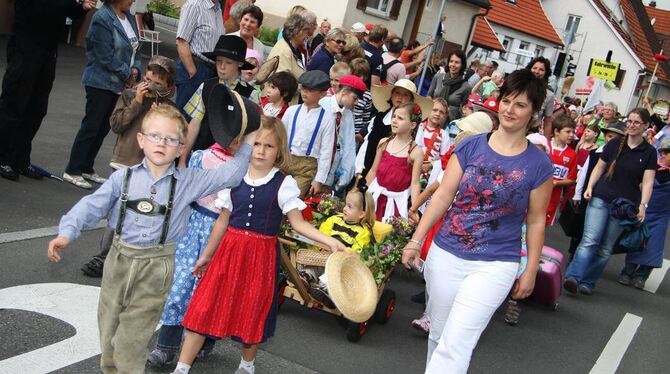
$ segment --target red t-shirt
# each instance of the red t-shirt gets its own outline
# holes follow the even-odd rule
[[[562,180],[576,180],[577,176],[577,155],[574,149],[566,145],[563,149],[554,148],[553,140],[549,142],[550,158],[554,168],[553,179],[557,181]],[[553,224],[561,199],[561,196],[564,188],[557,186],[553,188],[551,197],[547,211],[547,225]]]
[[[412,61],[412,55],[410,50],[403,50],[400,55],[398,59],[401,63],[408,63]],[[406,68],[406,74],[410,74],[414,72],[414,68]]]

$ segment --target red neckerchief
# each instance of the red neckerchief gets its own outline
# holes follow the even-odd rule
[[[435,150],[439,156],[439,152],[441,145],[441,139],[438,139],[440,132],[440,128],[432,129],[428,126],[428,119],[422,123],[423,129],[424,127],[424,132],[429,131],[433,131],[432,137],[428,140],[424,139],[425,152],[424,155],[424,161],[429,161]]]

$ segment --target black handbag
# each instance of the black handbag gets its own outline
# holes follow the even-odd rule
[[[585,210],[587,202],[583,201],[577,207],[572,200],[568,200],[560,214],[558,222],[566,235],[573,238],[581,238],[583,234],[585,215]]]

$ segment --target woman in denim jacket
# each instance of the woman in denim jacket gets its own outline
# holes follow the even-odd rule
[[[72,147],[70,157],[63,179],[79,187],[90,189],[91,185],[88,181],[102,183],[106,180],[96,174],[93,167],[95,158],[105,137],[110,130],[109,119],[120,93],[124,88],[133,86],[139,78],[141,63],[139,48],[138,29],[134,17],[129,11],[134,0],[103,0],[103,6],[94,14],[86,38],[86,53],[88,61],[83,73],[82,82],[85,87],[86,95],[85,115]]]

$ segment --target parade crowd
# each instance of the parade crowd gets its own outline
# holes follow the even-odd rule
[[[64,249],[86,229],[107,218],[99,253],[81,268],[86,275],[102,278],[98,315],[103,373],[142,373],[147,360],[157,366],[176,365],[173,373],[188,373],[195,360],[211,353],[218,339],[231,337],[242,345],[238,374],[253,374],[258,345],[274,335],[277,317],[279,258],[277,239],[285,216],[294,231],[335,251],[357,252],[374,241],[373,225],[400,216],[417,226],[402,253],[402,266],[423,272],[425,291],[412,298],[426,305],[425,313],[410,323],[429,338],[425,373],[466,373],[476,343],[496,310],[506,301],[506,323],[519,324],[520,303],[537,289],[546,225],[560,224],[571,239],[562,286],[569,294],[591,295],[613,251],[628,251],[618,283],[642,289],[652,270],[661,266],[670,212],[670,128],[665,118],[653,113],[653,99],[644,97],[643,106],[621,114],[614,103],[588,103],[556,94],[548,85],[552,64],[544,57],[533,58],[526,67],[504,75],[493,60],[468,62],[464,51],[452,50],[442,57],[434,51],[447,27],[425,43],[404,40],[382,24],[355,23],[339,29],[302,6],[292,8],[273,47],[256,39],[265,14],[252,1],[241,0],[222,8],[217,0],[187,0],[181,9],[176,41],[178,60],[156,55],[143,67],[136,16],[129,12],[134,0],[104,0],[92,18],[86,38],[87,63],[81,78],[86,94],[85,114],[74,140],[62,180],[84,189],[101,186],[78,202],[60,221],[58,236],[49,243],[48,257],[58,262]],[[14,32],[8,39],[8,62],[0,103],[0,175],[8,180],[43,177],[30,161],[31,143],[47,110],[48,98],[55,75],[57,40],[35,21],[61,28],[58,17],[80,17],[95,6],[95,1],[17,2]],[[345,207],[317,228],[302,216],[306,198],[325,194],[341,197]],[[107,179],[93,161],[110,129],[117,137],[109,164],[113,171]],[[329,303],[327,285],[319,280],[319,272],[301,272],[314,297]],[[147,356],[146,346],[160,322],[157,344]]]

